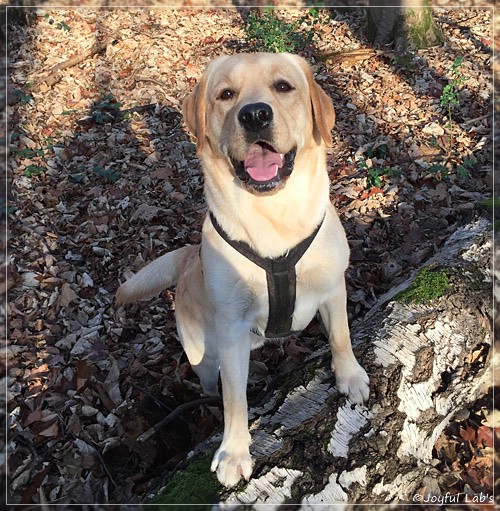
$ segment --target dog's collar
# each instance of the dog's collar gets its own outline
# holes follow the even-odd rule
[[[222,238],[236,250],[248,259],[266,271],[269,302],[269,314],[265,334],[266,338],[281,338],[286,337],[294,333],[291,329],[296,296],[296,273],[295,266],[307,250],[319,231],[324,221],[324,216],[319,224],[310,235],[282,256],[274,258],[266,258],[259,255],[245,242],[231,239],[218,222],[211,211],[210,218],[215,229]],[[261,333],[251,330],[259,335]]]

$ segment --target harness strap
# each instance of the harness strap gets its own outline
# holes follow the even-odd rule
[[[296,293],[296,273],[295,266],[307,250],[316,236],[324,220],[324,216],[320,223],[310,235],[282,256],[274,258],[266,258],[259,255],[245,242],[231,239],[217,221],[214,215],[210,211],[210,219],[216,231],[226,242],[248,259],[266,271],[269,303],[269,313],[265,336],[269,338],[286,337],[291,334],[292,318],[295,307]]]

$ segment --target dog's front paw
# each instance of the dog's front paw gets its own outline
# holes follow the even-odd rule
[[[360,404],[368,400],[369,394],[369,378],[366,372],[356,360],[353,358],[348,361],[332,361],[332,369],[335,373],[336,381],[336,386],[340,393],[347,395],[349,400],[353,403]]]
[[[248,481],[252,472],[252,460],[248,450],[239,453],[233,452],[229,449],[225,448],[223,443],[214,456],[211,466],[211,471],[217,473],[217,477],[221,484],[228,488],[235,486],[239,481],[242,476]]]

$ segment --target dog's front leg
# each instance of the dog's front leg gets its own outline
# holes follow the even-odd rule
[[[246,390],[248,377],[250,350],[251,345],[249,332],[236,331],[230,332],[226,323],[219,322],[220,327],[216,329],[219,335],[218,341],[224,410],[224,431],[223,440],[213,459],[211,470],[217,472],[218,479],[224,486],[229,487],[236,485],[242,476],[248,480],[252,472],[252,462],[249,451],[250,437],[248,426],[248,416]]]
[[[365,371],[357,361],[352,350],[348,322],[346,304],[346,294],[345,281],[342,276],[337,286],[334,293],[319,309],[322,320],[327,330],[332,354],[332,369],[335,374],[337,387],[340,392],[347,395],[352,403],[361,403],[367,400],[369,395],[369,379]]]

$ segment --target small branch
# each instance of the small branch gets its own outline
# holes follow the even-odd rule
[[[82,53],[71,58],[54,66],[47,72],[47,76],[39,80],[38,87],[43,83],[51,87],[57,83],[62,79],[61,71],[77,65],[96,54],[103,53],[111,41],[109,40],[102,42],[96,41],[93,46]]]
[[[145,442],[152,436],[166,426],[180,415],[185,412],[203,405],[207,406],[210,405],[220,404],[223,400],[219,397],[206,397],[185,403],[179,406],[164,418],[147,431],[140,435],[137,439],[138,442]]]
[[[169,87],[167,85],[166,83],[161,81],[154,78],[147,77],[141,76],[134,76],[134,81],[137,82],[150,82],[158,85],[165,89]]]
[[[156,403],[156,405],[165,410],[169,412],[172,410],[168,407],[159,399],[151,393],[145,389],[130,381],[130,385],[135,389],[142,393]]]
[[[354,50],[338,52],[334,52],[323,54],[317,55],[317,60],[322,62],[329,61],[332,63],[342,62],[345,61],[356,62],[360,60],[365,60],[372,57],[383,54],[387,55],[387,52],[382,52],[377,50],[369,49],[358,49]]]
[[[476,118],[470,119],[464,122],[463,124],[467,125],[472,124],[479,121],[489,118],[492,115],[489,113],[487,114],[486,114]]]
[[[141,105],[127,109],[121,110],[118,111],[119,116],[122,117],[128,114],[131,114],[135,112],[141,112],[153,110],[157,107],[157,103],[153,104]]]
[[[109,478],[111,482],[122,499],[126,499],[120,487],[116,482],[105,461],[100,451],[97,446],[97,444],[83,428],[82,433],[85,438],[86,436],[86,441],[90,447],[91,447],[98,458],[101,464]],[[80,438],[73,434],[72,435],[75,439]]]

